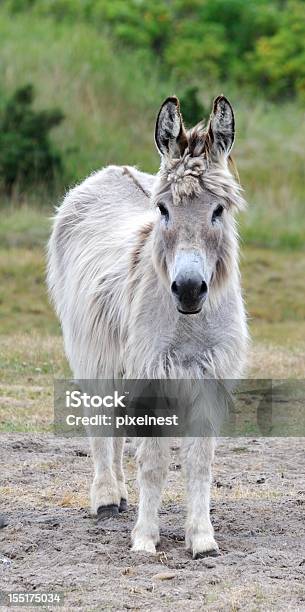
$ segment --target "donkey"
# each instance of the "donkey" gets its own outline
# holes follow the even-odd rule
[[[57,212],[48,251],[48,288],[62,326],[66,354],[76,379],[118,378],[139,379],[233,379],[241,376],[246,362],[247,344],[247,325],[241,290],[238,260],[238,239],[234,212],[245,206],[236,172],[231,171],[230,154],[234,139],[234,114],[229,101],[222,95],[215,99],[207,126],[202,123],[187,131],[184,126],[178,99],[170,96],[163,103],[156,120],[155,141],[161,157],[161,167],[155,177],[128,166],[110,166],[94,173],[68,193]],[[181,448],[187,495],[186,546],[195,557],[219,554],[210,518],[211,465],[215,446],[213,437],[183,438]],[[169,460],[169,438],[140,438],[137,443],[139,498],[138,518],[132,533],[132,550],[155,553],[159,538],[158,512]],[[101,519],[116,515],[127,508],[127,493],[122,462],[124,438],[92,437],[90,441],[95,474],[91,490],[92,513]]]

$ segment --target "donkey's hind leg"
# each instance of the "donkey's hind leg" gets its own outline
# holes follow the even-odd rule
[[[118,486],[116,474],[113,467],[114,449],[113,438],[109,437],[91,437],[90,442],[94,466],[94,478],[91,489],[91,502],[92,512],[102,519],[111,516],[117,515],[119,511],[120,496]]]
[[[123,467],[123,455],[125,440],[125,438],[121,437],[116,437],[113,439],[114,445],[114,455],[113,459],[114,471],[116,475],[117,482],[120,500],[119,511],[122,512],[127,510],[128,498],[127,488],[126,488],[124,472]]]
[[[132,533],[133,551],[143,551],[151,553],[155,553],[155,546],[159,541],[159,527],[158,512],[161,500],[162,492],[166,477],[169,460],[169,439],[163,438],[142,438],[137,449],[138,473],[138,481],[140,493],[138,516],[137,521]]]
[[[214,533],[210,518],[210,496],[211,474],[211,464],[214,456],[215,438],[211,437],[198,438],[184,438],[182,445],[182,461],[184,469],[186,481],[187,509],[186,534],[185,533],[186,548],[191,550],[194,558],[207,555],[212,555],[214,556],[218,554],[218,546],[214,538]]]

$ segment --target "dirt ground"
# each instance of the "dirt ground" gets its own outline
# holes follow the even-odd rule
[[[2,512],[8,525],[0,530],[0,588],[5,591],[65,592],[64,608],[84,610],[232,610],[305,610],[305,464],[304,439],[223,439],[219,441],[214,468],[212,500],[212,519],[221,553],[219,557],[195,560],[185,551],[183,542],[184,504],[183,483],[179,458],[179,442],[173,439],[171,468],[160,517],[161,529],[161,544],[156,557],[130,552],[130,532],[135,519],[137,492],[132,442],[126,447],[126,471],[131,502],[127,512],[98,524],[90,515],[88,509],[88,492],[91,476],[91,460],[87,452],[87,441],[83,439],[69,440],[40,435],[2,434],[1,439],[1,474]]]

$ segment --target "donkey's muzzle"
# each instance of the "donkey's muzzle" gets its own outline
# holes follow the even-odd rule
[[[171,290],[176,300],[178,311],[183,314],[195,314],[200,312],[203,304],[207,296],[208,288],[204,278],[198,273],[190,275],[180,272],[176,277],[171,286]]]

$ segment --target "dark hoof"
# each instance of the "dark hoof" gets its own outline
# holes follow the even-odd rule
[[[220,556],[220,553],[218,549],[213,549],[211,550],[197,553],[194,558],[195,559],[200,559],[208,557],[216,557]]]
[[[5,527],[9,524],[8,523],[5,517],[4,516],[0,516],[0,529]]]
[[[108,504],[110,505],[100,506],[97,511],[97,517],[98,521],[112,517],[117,516],[119,512],[119,509],[117,504]]]
[[[128,508],[128,504],[126,499],[125,498],[121,498],[120,502],[119,511],[120,512],[126,512]]]

